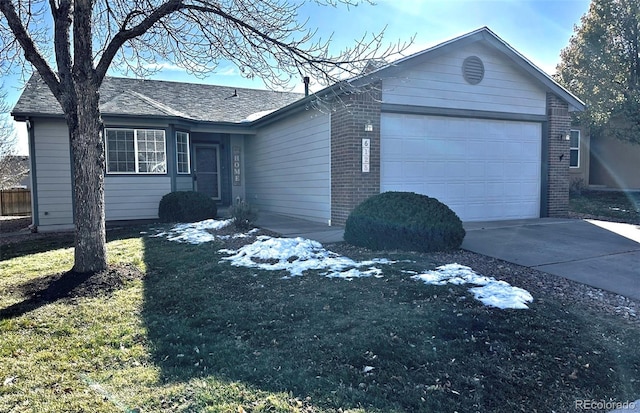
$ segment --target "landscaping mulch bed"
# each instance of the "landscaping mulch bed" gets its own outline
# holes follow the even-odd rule
[[[81,298],[92,298],[100,296],[108,296],[124,286],[127,282],[143,278],[145,274],[133,265],[113,265],[105,270],[94,274],[88,273],[78,273],[71,271],[57,274],[53,274],[34,279],[15,288],[7,288],[9,294],[17,293],[25,299],[0,311],[0,319],[10,318],[19,316],[47,304],[59,301],[73,302]]]

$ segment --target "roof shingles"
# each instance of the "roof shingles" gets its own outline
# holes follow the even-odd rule
[[[158,116],[174,117],[207,122],[226,122],[237,123],[245,121],[252,115],[260,112],[277,110],[303,98],[304,94],[200,84],[138,79],[106,77],[100,89],[100,108],[103,115],[118,115],[159,117]],[[47,115],[63,115],[60,106],[46,85],[39,76],[33,74],[12,112],[14,116]]]

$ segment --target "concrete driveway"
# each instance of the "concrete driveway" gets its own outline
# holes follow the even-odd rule
[[[602,221],[557,219],[544,219],[492,222],[465,223],[466,236],[461,248],[536,269],[616,293],[640,301],[640,226],[636,225],[611,223]]]

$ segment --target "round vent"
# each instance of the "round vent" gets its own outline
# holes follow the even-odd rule
[[[465,59],[463,63],[462,69],[464,78],[469,84],[475,85],[481,82],[484,76],[484,66],[482,61],[479,57],[475,56],[470,56]]]

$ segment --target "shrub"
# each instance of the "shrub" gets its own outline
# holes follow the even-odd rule
[[[158,213],[159,217],[162,222],[194,222],[216,217],[217,211],[216,202],[206,195],[202,193],[191,191],[179,191],[166,194],[160,201]]]
[[[233,222],[235,227],[240,230],[246,230],[252,227],[254,222],[257,218],[257,210],[248,203],[244,201],[240,201],[233,205],[230,210],[231,216],[234,220]]]
[[[465,235],[465,231],[459,218],[449,207],[434,198],[409,192],[386,192],[369,198],[356,207],[349,216],[346,222],[344,239],[349,243],[375,250],[388,249],[410,250],[424,252],[456,249],[460,247]]]
[[[574,178],[570,180],[570,184],[569,191],[570,195],[574,195],[578,196],[582,194],[582,193],[586,188],[588,186],[586,186],[583,178]]]

